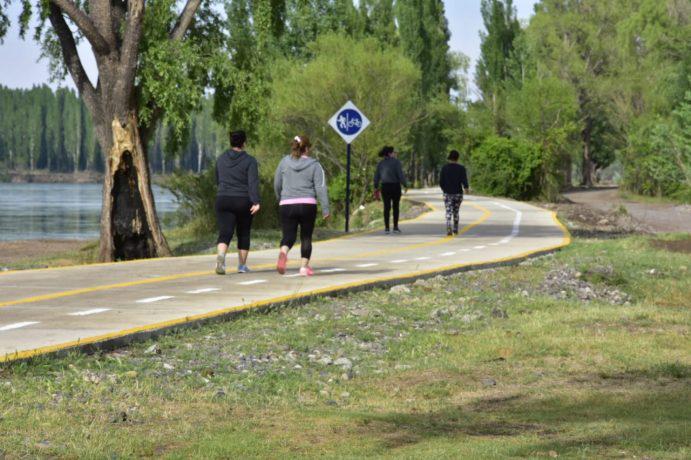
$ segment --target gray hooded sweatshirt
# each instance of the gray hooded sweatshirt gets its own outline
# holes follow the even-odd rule
[[[279,200],[284,200],[306,198],[314,198],[318,200],[321,205],[323,215],[329,214],[329,204],[327,187],[324,170],[320,164],[316,159],[309,157],[301,157],[296,159],[289,155],[282,159],[275,173],[274,182],[274,188],[276,196]]]

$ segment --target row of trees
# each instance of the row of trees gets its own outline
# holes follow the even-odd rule
[[[44,85],[30,89],[10,89],[0,85],[0,168],[6,171],[23,171],[46,170],[56,172],[70,172],[89,171],[103,173],[105,165],[102,152],[94,134],[94,129],[90,114],[74,91],[64,88],[54,91]],[[213,100],[205,97],[200,104],[200,108],[192,117],[189,134],[183,145],[175,145],[170,127],[160,123],[148,144],[149,163],[153,172],[165,174],[177,169],[199,172],[213,164],[216,158],[227,146],[227,137],[221,126],[212,119]]]
[[[689,138],[691,92],[691,3],[684,0],[542,0],[535,7],[535,14],[525,28],[520,27],[511,0],[482,0],[482,13],[486,30],[482,37],[482,56],[477,67],[476,81],[482,95],[481,102],[471,105],[468,114],[471,118],[469,139],[481,148],[470,145],[468,150],[474,162],[481,163],[497,150],[490,147],[500,145],[508,155],[532,172],[526,176],[533,183],[531,187],[516,188],[512,194],[518,197],[530,197],[541,194],[553,197],[561,189],[575,182],[589,186],[596,182],[601,171],[616,162],[622,174],[622,185],[634,192],[653,195],[674,195],[688,200],[691,196],[691,145]],[[487,191],[493,191],[493,185],[479,184]]]

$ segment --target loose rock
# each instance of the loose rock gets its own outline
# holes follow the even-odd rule
[[[409,287],[405,285],[398,285],[392,287],[389,292],[393,294],[401,294],[410,293],[411,291]]]

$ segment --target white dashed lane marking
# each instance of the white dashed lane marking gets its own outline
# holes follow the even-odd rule
[[[295,273],[297,274],[285,275],[286,278],[293,278],[301,276],[299,273]]]
[[[429,257],[419,257],[414,260],[419,261],[429,260],[431,258]]]
[[[472,249],[476,249],[477,250],[486,248],[486,246],[482,245],[478,245],[480,246],[476,246]]]
[[[398,259],[396,260],[392,260],[391,263],[394,264],[398,264],[408,262],[408,259]]]
[[[7,331],[24,327],[36,324],[40,323],[39,322],[35,322],[29,321],[27,322],[22,322],[11,324],[4,326],[0,327],[0,332],[5,331]]]
[[[361,268],[366,268],[376,266],[380,264],[376,263],[364,263],[366,264],[362,264],[356,265],[356,267]]]
[[[329,273],[342,272],[346,271],[346,269],[340,268],[332,268],[330,269],[323,269],[319,271],[322,273]]]
[[[218,291],[221,289],[219,288],[202,288],[198,289],[189,291],[186,291],[187,294],[198,294],[211,292]]]
[[[86,310],[74,312],[69,314],[69,316],[86,316],[101,313],[112,310],[108,308],[96,308],[94,309]]]
[[[137,300],[136,303],[151,303],[159,301],[166,300],[174,298],[174,296],[157,296],[159,297],[154,297]]]
[[[238,283],[236,284],[243,285],[252,285],[264,283],[267,281],[265,280],[253,280],[251,281],[247,281]]]
[[[449,251],[451,252],[447,252],[440,254],[442,257],[446,257],[451,256],[456,254],[456,252],[454,251]]]

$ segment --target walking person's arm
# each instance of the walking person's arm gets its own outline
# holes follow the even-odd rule
[[[402,167],[402,164],[399,159],[397,162],[397,173],[399,181],[403,186],[407,190],[408,186],[406,178]]]
[[[462,165],[461,176],[461,181],[463,188],[466,193],[469,193],[469,189],[470,189],[468,180],[466,168]]]
[[[252,158],[248,170],[248,191],[250,200],[252,204],[251,211],[252,214],[256,214],[260,209],[260,197],[259,180],[258,165],[256,159]]]
[[[325,173],[321,164],[317,163],[316,167],[313,168],[313,181],[317,198],[321,205],[323,218],[329,217],[330,213],[329,205],[328,190],[325,178]]]
[[[442,167],[439,177],[439,185],[442,191],[445,193],[446,187],[446,167]]]
[[[274,181],[274,191],[277,199],[280,200],[281,196],[282,188],[282,179],[283,159],[279,164],[275,172]]]
[[[380,161],[377,165],[374,177],[374,189],[377,190],[379,189],[379,185],[381,180],[381,170],[382,164]]]

